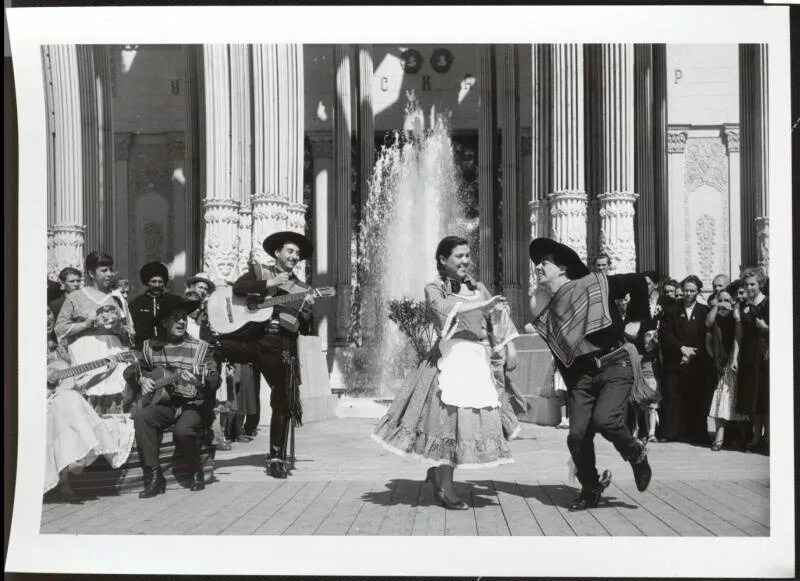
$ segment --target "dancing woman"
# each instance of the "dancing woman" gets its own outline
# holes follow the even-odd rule
[[[425,286],[425,297],[428,315],[439,335],[439,339],[404,389],[398,394],[371,437],[395,453],[413,456],[433,466],[427,470],[427,480],[433,484],[435,496],[448,509],[467,509],[469,505],[458,497],[453,484],[453,472],[456,467],[471,468],[495,466],[513,461],[502,427],[499,402],[490,361],[491,348],[487,331],[491,314],[507,307],[503,296],[491,296],[483,284],[475,281],[467,274],[471,261],[469,243],[461,237],[447,236],[437,246],[435,257],[439,277]],[[501,341],[494,349],[505,347]]]

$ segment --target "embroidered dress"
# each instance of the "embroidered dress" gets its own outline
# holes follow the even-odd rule
[[[112,294],[103,295],[99,301],[84,288],[69,294],[62,307],[55,326],[55,332],[59,341],[66,341],[72,365],[80,365],[129,350],[119,333],[123,332],[116,322],[129,320],[119,303],[119,298]],[[103,368],[89,372],[80,378],[90,402],[98,413],[123,413],[126,383],[123,376],[125,365],[118,365],[110,372]],[[98,313],[98,325],[73,335],[66,336],[74,324],[85,319],[93,311]]]
[[[63,471],[78,472],[95,461],[100,455],[104,455],[111,466],[116,469],[127,461],[134,441],[134,422],[126,416],[122,415],[101,418],[78,391],[66,386],[57,388],[49,394],[47,404],[47,432],[45,452],[45,472],[44,493],[54,488],[59,484],[59,476]],[[58,361],[58,356],[54,352],[47,356],[50,361]]]
[[[396,396],[386,415],[380,421],[371,437],[394,453],[416,457],[429,464],[473,468],[493,466],[513,462],[507,440],[503,434],[498,396],[492,372],[486,320],[480,309],[459,315],[455,310],[463,302],[489,299],[489,292],[480,283],[472,295],[464,296],[449,292],[442,280],[427,284],[425,293],[428,315],[440,335],[440,340],[428,354],[406,385]]]

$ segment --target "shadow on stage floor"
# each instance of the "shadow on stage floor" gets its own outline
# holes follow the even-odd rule
[[[498,494],[516,496],[526,499],[532,499],[545,506],[551,506],[566,509],[579,492],[578,488],[560,484],[525,484],[514,482],[479,480],[475,481],[456,482],[455,486],[459,496],[474,508],[499,505]],[[425,488],[431,488],[430,484],[418,481],[405,479],[392,479],[385,484],[386,490],[378,492],[367,492],[360,498],[364,501],[383,506],[403,504],[413,506],[428,506],[439,502],[430,494],[425,494]],[[597,508],[612,508],[639,509],[637,505],[626,502],[611,494],[604,494]]]

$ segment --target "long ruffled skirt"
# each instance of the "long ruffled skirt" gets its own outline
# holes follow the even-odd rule
[[[746,421],[748,417],[736,412],[737,374],[727,367],[720,378],[713,395],[708,417],[730,421]]]
[[[127,461],[134,441],[134,430],[133,421],[125,415],[115,415],[101,418],[80,394],[73,390],[56,391],[48,400],[47,409],[47,432],[44,493],[57,486],[60,474],[66,470],[77,472],[94,462],[99,455],[104,455],[113,468],[117,468]]]
[[[438,350],[433,350],[419,366],[407,385],[398,393],[388,411],[380,421],[371,437],[389,450],[399,455],[415,457],[428,464],[456,466],[460,468],[483,468],[513,462],[509,445],[504,435],[501,421],[500,408],[476,408],[458,407],[445,404],[441,401],[436,362],[439,355]]]

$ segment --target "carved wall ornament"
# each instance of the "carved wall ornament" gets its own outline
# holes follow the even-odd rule
[[[740,138],[740,132],[738,127],[725,127],[724,130],[725,143],[727,148],[728,153],[738,153],[740,150],[740,146],[739,142]]]
[[[729,175],[728,162],[725,147],[720,138],[692,138],[687,141],[686,153],[685,186],[688,192],[692,192],[702,185],[708,185],[718,191],[724,193],[728,192],[728,179]]]
[[[769,218],[765,216],[756,218],[756,229],[758,244],[758,257],[759,265],[764,267],[766,272],[768,272],[769,262]]]
[[[668,153],[681,153],[685,152],[688,132],[683,130],[669,130],[667,137],[667,149]]]
[[[82,271],[85,256],[84,247],[86,226],[75,224],[55,224],[52,229],[53,234],[52,241],[52,259],[47,261],[53,263],[56,277],[63,268],[70,266],[78,269]]]
[[[698,259],[699,274],[704,286],[710,286],[712,280],[715,274],[716,254],[715,252],[717,232],[715,219],[710,214],[703,214],[697,219],[695,227],[696,241],[696,247]]]
[[[561,191],[548,194],[548,202],[550,218],[549,227],[550,237],[571,247],[584,261],[586,257],[586,227],[587,195],[581,191]]]

